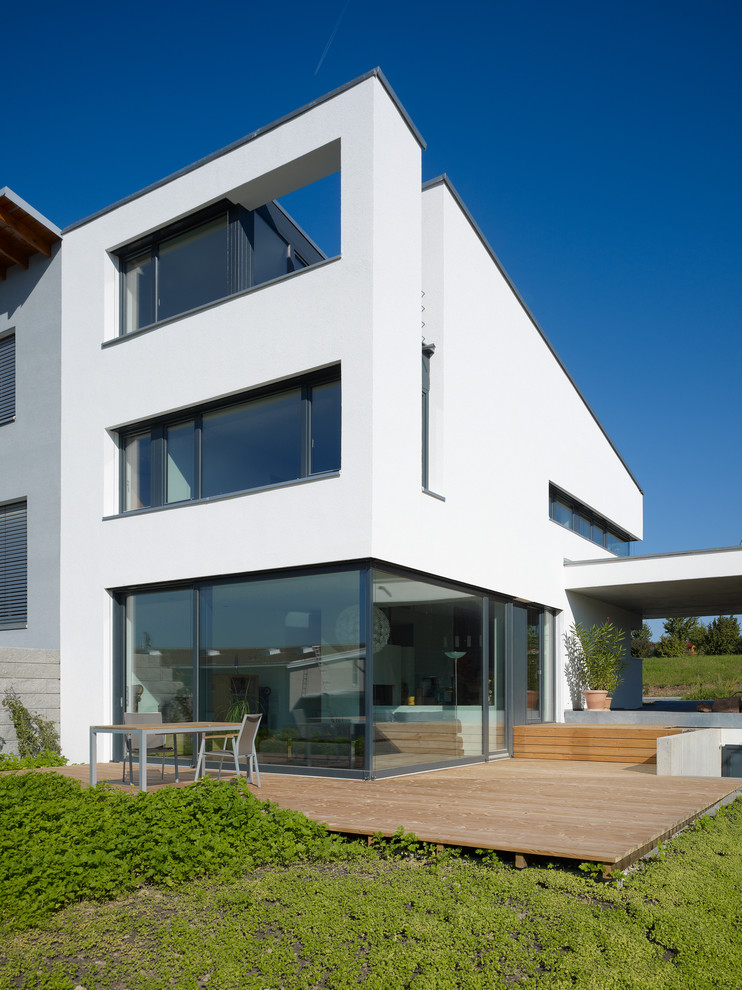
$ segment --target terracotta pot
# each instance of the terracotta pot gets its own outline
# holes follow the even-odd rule
[[[530,690],[530,689],[526,691],[527,697],[527,710],[538,710],[539,706],[539,690]]]
[[[605,710],[610,710],[611,708],[612,701],[612,697],[608,696],[605,698],[604,709]]]
[[[585,690],[584,692],[586,707],[587,709],[596,710],[605,710],[605,703],[608,693],[607,691],[593,690]]]

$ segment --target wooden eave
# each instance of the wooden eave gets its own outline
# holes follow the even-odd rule
[[[0,194],[0,280],[4,280],[8,269],[16,264],[27,270],[30,257],[38,253],[50,258],[53,247],[61,238],[58,229],[32,212],[8,190],[3,190]]]

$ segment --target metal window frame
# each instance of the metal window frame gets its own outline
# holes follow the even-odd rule
[[[280,277],[327,260],[327,256],[319,248],[276,202],[270,202],[250,211],[224,197],[218,202],[136,240],[116,252],[120,272],[119,337],[126,337],[223,301],[260,284],[267,284],[271,279],[256,283],[254,279],[255,230],[254,217],[257,213],[287,245],[286,270]],[[212,299],[197,306],[161,318],[159,312],[159,256],[161,246],[173,238],[195,229],[221,215],[227,215],[227,241],[225,259],[228,288],[227,295]],[[151,302],[154,321],[126,331],[126,275],[123,268],[127,262],[148,250],[151,254],[154,271]]]
[[[225,400],[215,400],[172,414],[137,423],[118,431],[119,461],[119,515],[165,507],[186,505],[202,500],[202,454],[203,446],[202,425],[204,413],[222,410],[300,389],[301,417],[300,431],[301,453],[300,476],[295,481],[321,476],[339,470],[314,472],[311,467],[312,455],[312,407],[313,389],[317,386],[341,382],[340,364],[267,386],[261,386]],[[167,503],[167,430],[190,420],[194,420],[194,497],[171,503]],[[126,509],[126,444],[131,438],[148,434],[151,439],[151,490],[150,505],[141,509]]]
[[[594,544],[602,547],[619,556],[615,550],[611,550],[608,544],[609,536],[626,546],[628,556],[634,539],[620,527],[614,524],[585,504],[554,484],[550,483],[549,488],[549,518],[557,524]],[[556,519],[555,507],[558,503],[571,512],[571,518],[568,525]],[[591,535],[587,536],[581,532],[577,520],[580,515],[591,525]],[[592,532],[595,528],[602,531],[600,542],[592,538]]]

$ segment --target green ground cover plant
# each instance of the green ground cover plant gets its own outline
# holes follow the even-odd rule
[[[13,754],[8,754],[0,753],[0,772],[23,769],[35,769],[49,767],[64,766],[68,764],[68,760],[58,753],[50,750],[45,750],[34,756],[19,757]]]
[[[265,864],[284,865],[300,860],[329,862],[368,855],[365,845],[346,842],[301,814],[255,798],[242,781],[217,782],[207,779],[185,789],[167,788],[148,794],[131,795],[102,784],[92,790],[53,772],[39,773],[29,772],[0,775],[0,929],[31,927],[67,904],[84,899],[112,897],[145,884],[171,886],[191,878],[214,873],[250,870]]]
[[[686,656],[677,657],[655,657],[643,660],[643,691],[645,696],[678,696],[689,699],[706,700],[728,696],[742,690],[742,655],[712,656]]]
[[[135,988],[139,990],[197,990],[200,986],[225,990],[356,990],[445,990],[449,988],[576,987],[588,990],[714,990],[739,987],[742,865],[742,804],[738,801],[664,845],[661,856],[608,883],[560,863],[518,871],[493,856],[430,858],[428,848],[411,850],[411,841],[396,844],[402,859],[362,858],[325,862],[254,866],[238,873],[199,878],[170,889],[146,885],[112,901],[74,903],[30,930],[11,932],[0,945],[0,990]]]

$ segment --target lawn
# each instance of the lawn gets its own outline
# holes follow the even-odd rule
[[[227,782],[135,797],[86,791],[54,774],[32,774],[59,782],[26,784],[0,777],[0,920],[5,932],[0,948],[0,990],[134,989],[289,990],[364,988],[371,990],[532,987],[625,988],[738,988],[742,926],[742,801],[698,823],[667,844],[656,859],[607,883],[562,863],[519,871],[492,856],[434,855],[432,849],[404,839],[371,848],[327,835],[322,827],[258,801]],[[97,901],[85,892],[98,884],[106,892]],[[176,855],[173,865],[157,851],[162,844]],[[102,883],[114,871],[119,894]],[[223,842],[208,841],[212,831],[221,833]],[[26,823],[29,801],[38,808]],[[116,840],[117,857],[107,859]]]
[[[652,658],[643,660],[643,692],[645,696],[678,696],[689,699],[706,700],[728,696],[742,690],[742,656],[736,655],[721,656],[685,656],[673,658]]]

